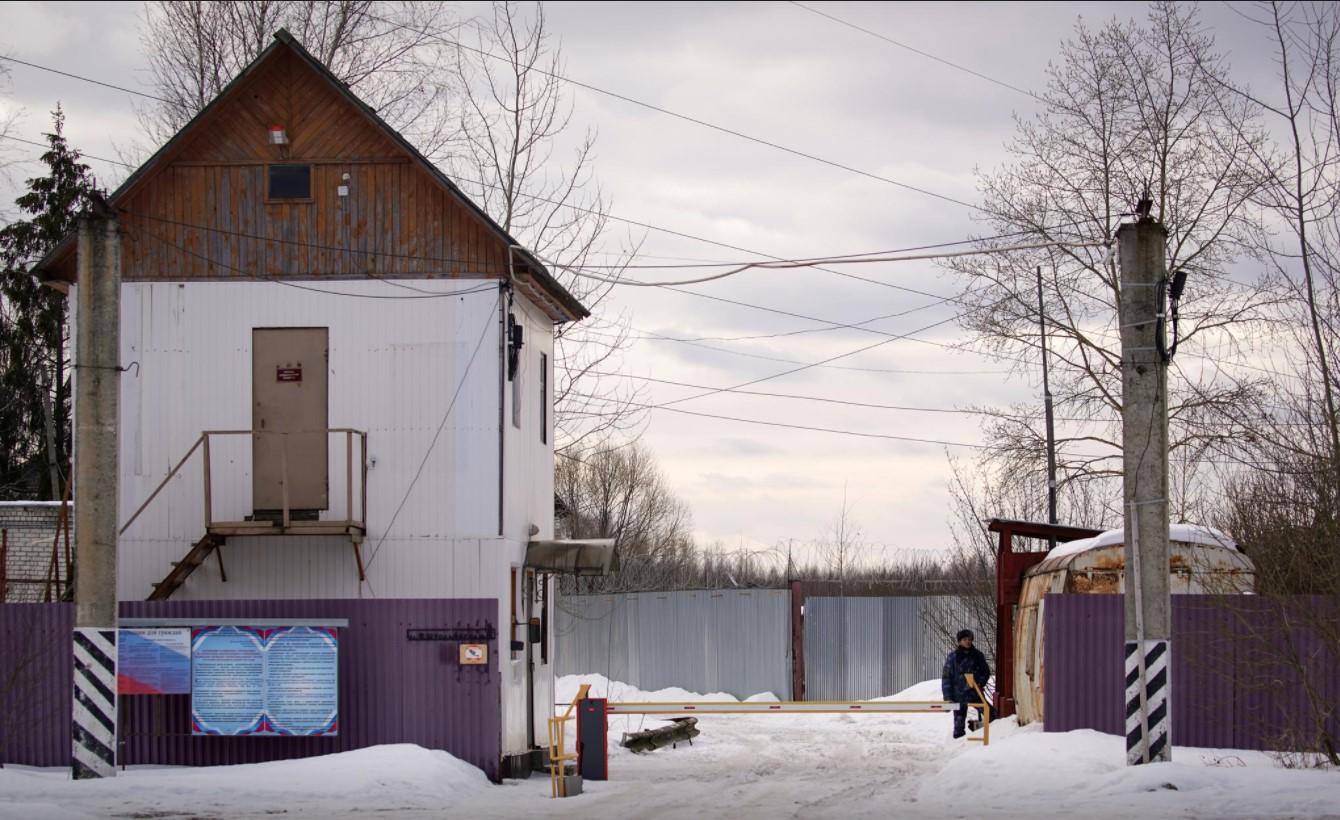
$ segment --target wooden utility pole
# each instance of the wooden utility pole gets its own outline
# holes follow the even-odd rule
[[[91,209],[79,222],[76,295],[75,406],[75,578],[76,623],[72,638],[74,665],[72,740],[72,774],[75,779],[110,777],[116,774],[117,720],[117,644],[118,430],[120,363],[119,343],[121,268],[119,226],[114,212],[96,196]]]
[[[1164,327],[1166,281],[1165,258],[1166,229],[1149,215],[1150,201],[1142,200],[1137,221],[1119,227],[1120,279],[1119,319],[1122,348],[1123,397],[1122,402],[1125,522],[1125,706],[1128,765],[1170,760],[1170,630],[1167,390]]]

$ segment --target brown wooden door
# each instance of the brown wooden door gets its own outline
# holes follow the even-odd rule
[[[284,508],[284,474],[288,480],[288,506],[290,510],[323,510],[328,508],[328,454],[326,429],[328,425],[328,328],[258,328],[253,330],[253,430],[259,433],[253,437],[253,510],[274,511]]]

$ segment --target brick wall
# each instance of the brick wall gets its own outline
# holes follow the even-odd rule
[[[18,582],[11,579],[46,579],[50,572],[52,546],[60,519],[61,505],[57,502],[0,502],[0,527],[6,547],[4,558],[4,588],[0,590],[0,602],[41,602],[46,588],[44,584]],[[64,550],[64,537],[62,536],[57,567],[59,579],[65,581]]]

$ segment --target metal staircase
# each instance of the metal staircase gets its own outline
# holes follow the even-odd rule
[[[338,535],[348,537],[352,546],[360,582],[366,580],[361,544],[366,536],[367,482],[367,433],[349,428],[332,428],[323,432],[343,437],[345,444],[345,493],[344,518],[320,519],[313,510],[310,517],[302,517],[307,511],[290,509],[287,488],[289,480],[286,456],[281,461],[282,509],[256,512],[239,521],[215,520],[213,513],[213,477],[211,467],[211,437],[280,435],[281,453],[287,450],[287,434],[249,430],[205,431],[156,488],[119,530],[118,535],[124,534],[198,450],[202,452],[204,533],[180,561],[173,561],[171,569],[162,581],[153,583],[153,590],[147,600],[168,600],[213,553],[218,561],[221,580],[227,581],[221,550],[229,537],[238,536]]]

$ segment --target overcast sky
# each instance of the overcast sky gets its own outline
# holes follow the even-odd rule
[[[603,88],[958,199],[975,201],[975,169],[999,166],[1016,117],[1034,113],[1034,99],[831,22],[790,3],[604,3],[549,3],[549,24],[562,45],[568,75]],[[848,254],[956,241],[984,231],[967,208],[751,143],[580,89],[574,89],[576,129],[598,129],[596,175],[618,215],[784,258]],[[972,449],[765,427],[659,411],[648,420],[644,440],[657,454],[676,491],[689,503],[701,540],[757,550],[794,538],[798,546],[826,534],[846,497],[875,557],[899,550],[940,550],[947,542],[949,455],[972,462]],[[1040,88],[1047,63],[1078,19],[1144,16],[1143,4],[914,4],[822,3],[827,12],[1023,89]],[[762,384],[757,389],[863,402],[949,409],[974,404],[1040,400],[1036,376],[1008,376],[998,361],[902,340],[840,362],[851,369],[818,368]],[[32,61],[134,88],[147,88],[138,3],[7,3],[0,7],[0,50]],[[636,343],[625,358],[630,375],[725,387],[794,367],[774,359],[815,362],[880,340],[867,332],[838,330],[770,339]],[[67,133],[78,149],[105,158],[141,138],[132,96],[14,65],[2,104],[26,111],[18,134],[38,140],[58,100],[68,113]],[[814,270],[751,272],[689,290],[848,324],[922,307],[935,300]],[[721,393],[675,406],[696,412],[860,432],[968,443],[981,442],[980,422],[971,415],[870,409]],[[674,292],[628,288],[615,295],[636,332],[687,338],[753,336],[812,329],[823,325]],[[1269,52],[1259,32],[1228,4],[1206,4],[1203,15],[1241,77],[1269,78]],[[930,263],[847,267],[854,274],[947,296],[957,284]],[[641,249],[648,259],[735,260],[742,253],[650,231]],[[953,317],[943,305],[869,325],[902,334]],[[964,333],[951,321],[918,336],[937,342],[958,342]],[[644,400],[667,401],[695,391],[647,383]],[[101,176],[118,180],[125,172],[90,160]],[[676,272],[650,271],[643,278],[673,278]],[[483,7],[462,3],[463,17]]]

